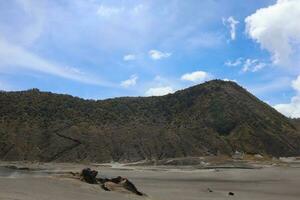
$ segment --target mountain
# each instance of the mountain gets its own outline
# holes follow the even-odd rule
[[[127,97],[95,101],[81,99],[67,95],[55,94],[48,92],[41,92],[37,89],[17,92],[0,92],[0,160],[9,160],[68,161],[91,161],[95,162],[118,161],[134,161],[144,159],[160,159],[176,157],[225,154],[230,154],[237,150],[252,154],[265,154],[275,156],[285,156],[300,155],[300,132],[291,120],[287,118],[268,105],[257,98],[235,83],[227,81],[214,80],[170,94],[158,97]]]

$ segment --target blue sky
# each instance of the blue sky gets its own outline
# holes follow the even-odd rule
[[[300,61],[300,25],[296,22],[300,17],[300,1],[296,0],[175,0],[164,1],[158,0],[18,0],[0,1],[0,90],[22,90],[33,88],[60,93],[65,93],[84,98],[101,99],[123,96],[139,96],[162,95],[213,79],[222,79],[235,81],[266,102],[288,116],[300,117],[300,98],[298,94],[300,90]]]

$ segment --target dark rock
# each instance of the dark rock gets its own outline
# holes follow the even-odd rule
[[[110,191],[110,189],[105,186],[105,183],[111,182],[115,184],[117,184],[121,186],[127,190],[137,195],[141,196],[145,195],[144,194],[137,190],[137,189],[134,184],[127,179],[120,176],[119,176],[115,178],[107,179],[109,178],[97,178],[97,176],[98,172],[89,168],[84,168],[86,169],[83,169],[80,175],[82,181],[84,181],[90,184],[101,184],[101,188],[105,190],[106,191]]]
[[[234,193],[233,192],[229,192],[228,195],[233,196],[234,196]]]
[[[123,184],[124,188],[140,196],[144,196],[142,195],[144,194],[139,191],[137,189],[133,183],[131,182],[126,178],[124,178],[124,182]]]
[[[122,179],[125,179],[120,176],[118,176],[118,177],[110,179],[107,179],[110,181],[114,183],[118,184],[122,181],[124,180]]]
[[[214,191],[209,188],[207,188],[208,193],[209,192],[213,192]]]
[[[24,170],[29,171],[31,169],[27,167],[19,167],[18,170]]]
[[[4,167],[9,169],[16,170],[19,168],[13,165],[8,165],[10,166],[4,166]]]
[[[111,191],[103,184],[101,184],[101,188],[106,191]]]
[[[81,173],[75,172],[69,172],[69,174],[71,174],[73,176],[81,176]]]
[[[12,165],[7,165],[9,166],[3,166],[6,168],[14,170],[22,170],[27,171],[32,170],[30,168],[26,167],[20,167]]]
[[[102,188],[105,190],[109,191],[109,190],[106,186],[105,188],[105,183],[110,182],[121,185],[126,189],[131,192],[140,196],[143,196],[144,194],[137,190],[137,189],[133,183],[131,182],[126,178],[124,178],[120,176],[118,176],[118,177],[110,179],[105,178],[105,179],[98,178],[97,180],[101,183],[102,183]]]
[[[82,170],[81,175],[80,175],[82,179],[86,182],[90,184],[96,184],[98,183],[96,177],[98,173],[98,172],[94,170],[91,170],[90,168],[86,168]]]

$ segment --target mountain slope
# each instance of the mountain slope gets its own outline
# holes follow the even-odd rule
[[[0,159],[7,160],[73,161],[79,161],[83,160],[100,162],[114,160],[121,160],[160,159],[172,157],[193,156],[216,154],[229,154],[236,150],[252,153],[267,154],[277,156],[300,155],[300,135],[298,130],[288,119],[266,104],[261,101],[233,82],[214,80],[169,95],[158,97],[126,97],[97,101],[85,100],[66,95],[60,95],[38,91],[37,89],[20,92],[0,92]]]

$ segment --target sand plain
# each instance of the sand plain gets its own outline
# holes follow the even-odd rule
[[[104,200],[136,200],[140,199],[151,200],[221,200],[229,199],[250,200],[300,200],[300,165],[296,164],[290,165],[264,165],[258,168],[248,169],[231,168],[203,169],[185,168],[173,166],[153,167],[149,166],[137,167],[119,167],[102,165],[57,163],[30,164],[29,172],[26,167],[22,169],[13,169],[2,166],[11,166],[17,163],[8,163],[0,162],[0,200]],[[85,167],[90,167],[99,171],[101,176],[108,177],[124,176],[131,180],[140,191],[148,195],[144,197],[137,196],[122,190],[114,191],[103,191],[99,185],[91,185],[83,182],[70,176],[69,171],[78,172]],[[233,196],[228,195],[229,192],[234,192]]]

